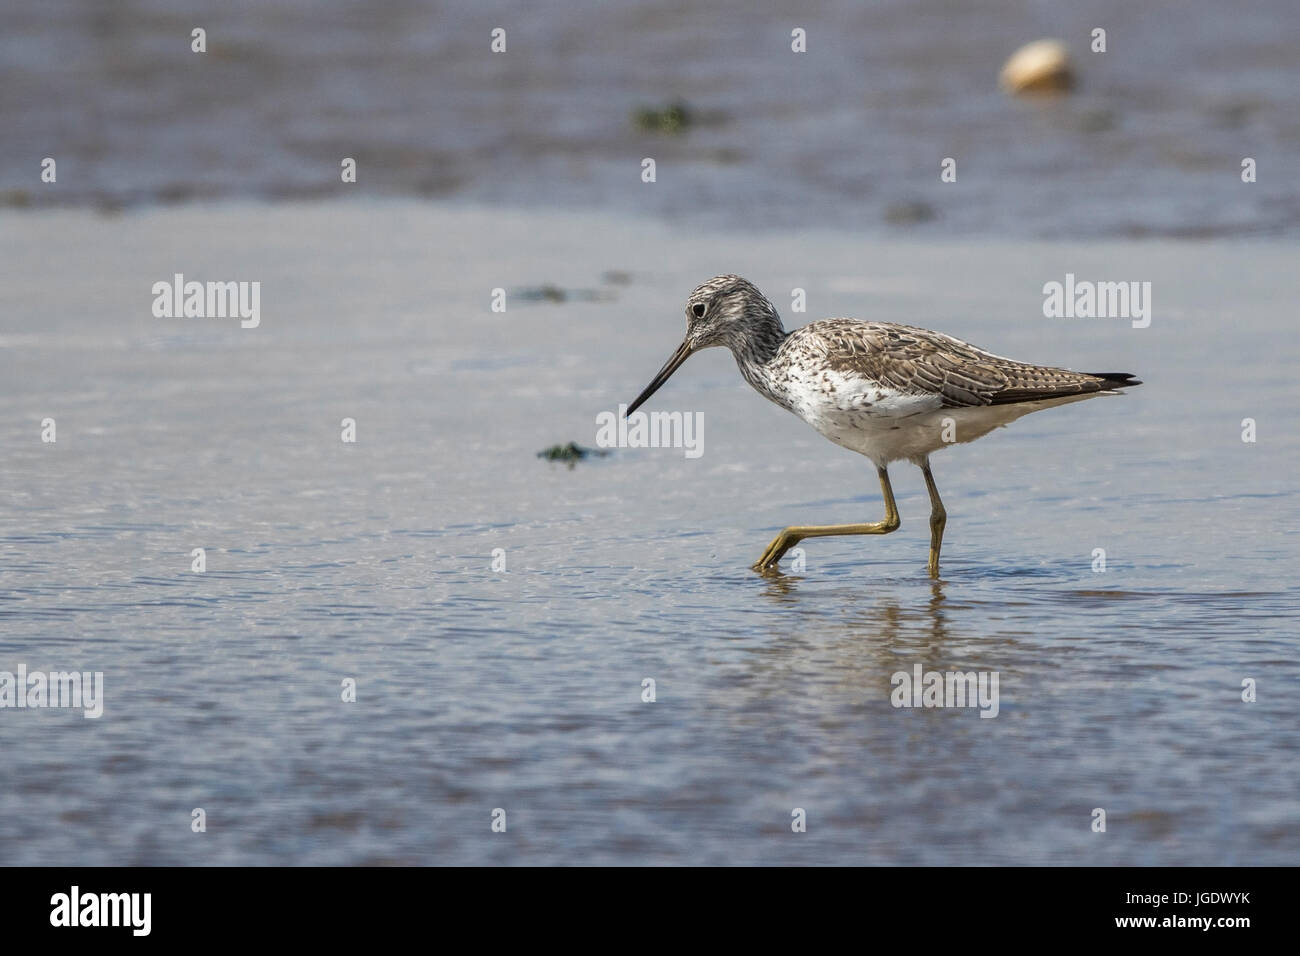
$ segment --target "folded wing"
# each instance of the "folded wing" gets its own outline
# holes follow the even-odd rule
[[[902,393],[940,395],[943,407],[971,407],[1035,401],[1110,390],[1142,384],[1129,373],[1086,373],[1023,363],[992,354],[955,338],[929,330],[890,323],[874,323],[835,319],[813,323],[791,334],[809,331],[802,344],[821,352],[826,365],[844,372],[854,372]]]

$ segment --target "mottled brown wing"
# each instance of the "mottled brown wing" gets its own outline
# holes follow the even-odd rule
[[[899,391],[914,394],[939,394],[945,407],[982,406],[1049,399],[1141,384],[1126,373],[1090,374],[1017,362],[988,352],[941,333],[889,323],[864,323],[842,319],[816,323],[816,337],[823,345],[827,364],[842,371],[854,371]]]

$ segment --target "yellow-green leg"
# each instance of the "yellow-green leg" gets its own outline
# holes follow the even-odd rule
[[[762,572],[774,568],[786,552],[804,538],[827,536],[841,536],[891,533],[900,526],[900,520],[886,468],[877,468],[886,511],[884,520],[876,523],[849,524],[822,526],[788,526],[774,538],[758,561],[752,566],[754,570]]]
[[[920,466],[922,470],[931,501],[932,509],[930,518],[931,538],[928,567],[930,577],[938,578],[939,558],[943,535],[946,524],[946,511],[941,500],[930,469],[927,457]]]

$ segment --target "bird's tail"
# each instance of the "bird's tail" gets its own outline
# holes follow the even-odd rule
[[[1144,384],[1135,378],[1133,373],[1106,372],[1104,373],[1085,373],[1103,380],[1103,387],[1108,390]]]

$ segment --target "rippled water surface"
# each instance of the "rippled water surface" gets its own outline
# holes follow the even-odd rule
[[[0,669],[104,671],[106,707],[98,721],[64,710],[0,710],[0,861],[7,863],[1294,863],[1300,850],[1297,594],[1295,247],[1243,244],[882,243],[831,233],[748,237],[614,220],[401,203],[192,207],[108,217],[78,211],[10,214],[0,221],[0,488]],[[805,571],[764,579],[746,568],[782,524],[874,520],[882,513],[873,468],[750,391],[722,350],[696,355],[654,399],[655,408],[704,413],[704,454],[689,460],[681,449],[625,449],[570,469],[535,457],[553,443],[595,444],[597,414],[633,398],[677,343],[688,289],[716,271],[740,271],[767,290],[791,324],[842,314],[928,325],[1024,360],[1137,372],[1147,383],[1129,393],[1044,412],[934,460],[950,516],[942,580],[925,577],[928,502],[917,470],[894,466],[903,529],[888,537],[807,541]],[[262,281],[261,327],[218,319],[153,319],[149,286],[175,273]],[[1152,281],[1153,323],[1042,317],[1042,284],[1066,274]],[[1000,714],[890,707],[891,674],[923,667],[999,672]],[[808,314],[790,314],[792,288],[807,289]],[[794,807],[807,810],[808,833],[790,832]],[[190,572],[194,547],[207,549],[207,573]],[[490,832],[493,808],[507,810],[507,833]],[[57,420],[57,443],[39,441],[45,417]],[[357,443],[339,441],[345,417],[357,420]],[[207,833],[190,832],[193,808],[207,811]],[[496,287],[508,290],[505,314],[488,309]],[[343,679],[357,680],[357,703],[340,701]],[[1241,702],[1243,679],[1257,681],[1258,702]],[[1090,831],[1096,807],[1107,810],[1107,833]],[[657,701],[641,702],[643,679],[656,681]],[[1258,441],[1241,441],[1244,418],[1255,420]]]

